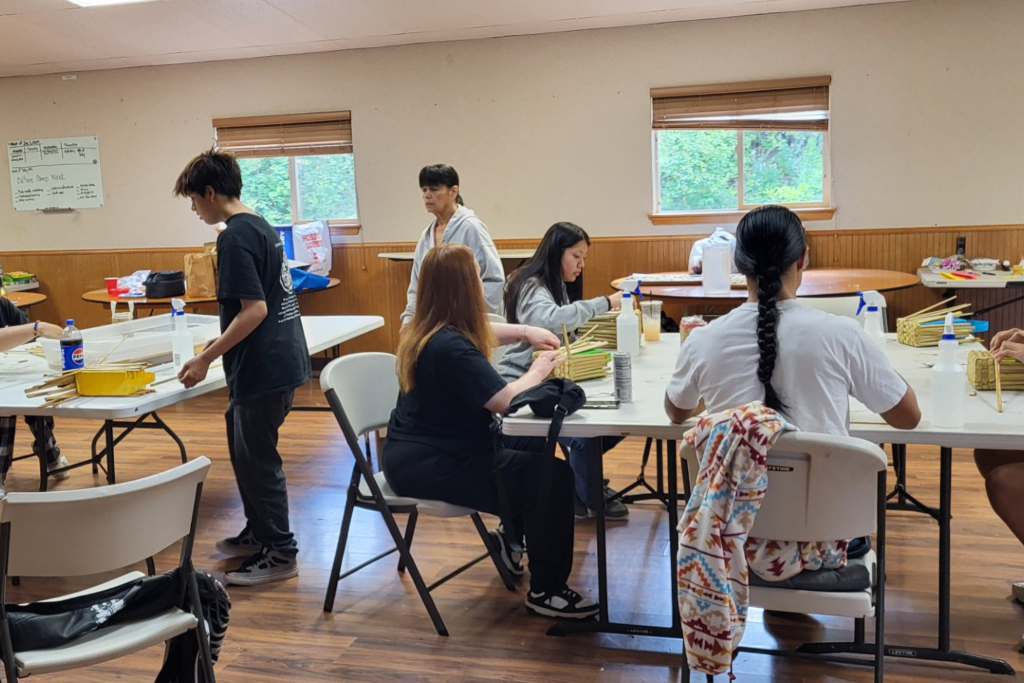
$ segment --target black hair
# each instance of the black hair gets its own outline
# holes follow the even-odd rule
[[[438,186],[444,186],[449,188],[460,185],[458,173],[452,166],[445,164],[434,164],[423,167],[419,173],[419,187]],[[461,206],[465,204],[460,193],[456,198],[456,203]]]
[[[782,285],[782,275],[805,253],[807,241],[805,230],[798,216],[788,208],[780,206],[763,206],[749,212],[739,222],[736,234],[735,264],[740,273],[756,280],[758,303],[757,338],[759,351],[758,378],[765,388],[765,403],[769,408],[782,412],[787,409],[771,383],[777,356],[777,330],[778,320],[777,297]]]
[[[557,222],[547,230],[534,255],[510,275],[506,284],[504,296],[504,308],[509,323],[518,325],[517,310],[523,292],[529,280],[536,277],[550,292],[557,306],[565,305],[569,302],[564,295],[564,285],[561,261],[565,251],[581,241],[591,244],[589,236],[581,227],[569,222]]]
[[[201,153],[189,162],[176,180],[173,192],[175,196],[186,197],[190,194],[205,195],[206,187],[212,187],[216,193],[235,199],[240,197],[243,185],[240,167],[235,156],[230,152],[211,149]]]

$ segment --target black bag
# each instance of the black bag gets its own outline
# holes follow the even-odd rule
[[[506,414],[512,414],[528,404],[537,417],[551,418],[551,424],[547,435],[546,452],[553,457],[557,441],[565,417],[578,411],[586,401],[586,395],[583,389],[571,380],[564,378],[551,378],[538,385],[521,393],[512,399]]]
[[[538,385],[521,393],[513,398],[505,414],[513,414],[527,404],[538,417],[551,418],[544,451],[547,460],[543,469],[540,487],[538,518],[545,519],[547,502],[550,497],[551,479],[550,463],[554,460],[560,432],[565,417],[578,411],[586,401],[586,395],[583,389],[571,380],[564,378],[551,378]],[[499,476],[498,478],[499,516],[506,529],[515,528],[510,504]],[[516,540],[510,543],[512,552],[522,552],[521,546]]]
[[[147,278],[144,283],[147,298],[167,298],[184,295],[186,291],[186,287],[184,275],[183,271],[158,271],[150,274]]]

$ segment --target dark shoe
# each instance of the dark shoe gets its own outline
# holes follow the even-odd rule
[[[498,551],[499,556],[505,566],[512,575],[518,577],[523,576],[524,570],[522,563],[522,554],[511,550],[508,543],[505,538],[503,533],[496,531],[491,531],[489,534]]]
[[[537,593],[530,591],[526,598],[526,608],[530,611],[543,616],[572,619],[583,619],[598,615],[599,607],[597,603],[582,596],[566,586],[560,590],[546,593]]]
[[[216,546],[219,551],[230,556],[237,557],[248,557],[258,552],[262,549],[262,545],[254,536],[248,525],[247,525],[240,534],[234,537],[218,540]]]
[[[619,495],[618,492],[605,485],[604,489],[605,501],[605,520],[609,522],[624,522],[629,520],[629,509],[620,499],[615,497]],[[596,512],[587,508],[578,495],[575,497],[574,510],[574,516],[576,520],[580,520],[596,517]]]
[[[264,549],[248,558],[238,569],[225,574],[225,580],[229,584],[245,586],[256,585],[283,580],[297,576],[298,572],[297,560],[295,555],[288,555],[268,549]]]

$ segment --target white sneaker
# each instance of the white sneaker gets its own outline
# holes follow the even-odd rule
[[[48,463],[47,468],[51,473],[54,470],[68,467],[69,463],[65,456],[62,453],[58,458],[56,462],[52,463]],[[67,480],[70,476],[70,471],[61,471],[63,472],[52,473],[48,476],[52,476],[55,480],[60,481]]]

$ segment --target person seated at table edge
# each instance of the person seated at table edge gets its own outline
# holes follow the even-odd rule
[[[840,318],[799,304],[795,297],[808,257],[806,233],[797,215],[783,206],[764,206],[750,212],[739,222],[735,257],[739,271],[747,277],[748,301],[705,327],[695,329],[683,343],[664,400],[666,412],[672,421],[680,424],[704,410],[715,413],[761,400],[802,431],[846,435],[849,431],[849,396],[855,397],[896,429],[914,429],[922,418],[913,389],[893,368],[883,352],[852,319]],[[826,540],[819,544],[823,548],[840,551],[828,556],[845,563],[846,542]],[[762,573],[755,564],[750,569],[766,580],[780,580]],[[753,548],[748,540],[748,558]]]
[[[1024,497],[1024,450],[1007,450],[975,449],[974,457],[976,465],[985,482],[986,494],[994,511],[1019,541],[1024,544],[1024,508],[1020,505]],[[1009,358],[1024,362],[1024,331],[1015,328],[999,332],[990,341],[990,350],[997,363]],[[1017,601],[1024,602],[1024,581],[1012,584],[1012,594]],[[1024,648],[1024,635],[1020,642]]]
[[[520,323],[543,328],[561,338],[564,329],[573,341],[577,332],[596,316],[621,307],[622,291],[588,300],[571,301],[566,284],[575,282],[582,274],[590,244],[589,235],[580,227],[570,222],[559,222],[548,228],[534,255],[509,276],[505,289],[504,306],[509,323]],[[589,470],[593,456],[587,452],[589,438],[560,437],[559,442],[568,449],[568,459],[575,476],[574,514],[578,520],[593,517],[600,494],[606,497],[605,516],[608,521],[628,521],[629,509],[617,498],[618,493],[605,485],[598,490],[591,490]],[[531,368],[535,349],[527,342],[507,345],[498,364],[498,373],[509,382],[520,377]],[[543,450],[546,440],[541,437],[506,437],[506,447],[518,450]],[[601,453],[607,452],[621,441],[621,437],[605,437],[600,439]]]
[[[463,245],[442,244],[427,253],[422,265],[416,311],[401,338],[397,353],[397,370],[401,392],[390,420],[381,459],[385,477],[397,495],[438,500],[492,514],[512,515],[504,521],[514,528],[501,527],[490,534],[504,564],[513,575],[523,575],[521,556],[511,550],[523,537],[528,541],[531,579],[525,608],[545,616],[580,619],[596,615],[599,606],[567,586],[573,563],[573,474],[567,462],[541,453],[500,448],[501,435],[493,415],[505,413],[514,396],[541,383],[562,360],[557,352],[542,353],[527,373],[510,384],[500,377],[488,361],[495,344],[515,340],[504,335],[523,326],[488,325],[481,272],[471,249]],[[537,329],[539,346],[556,349],[559,340],[549,333]],[[499,476],[507,505],[499,504]]]
[[[5,298],[0,298],[0,351],[7,351],[19,345],[41,337],[58,340],[63,332],[60,326],[40,321],[30,322],[27,314]],[[33,434],[32,448],[35,455],[39,457],[37,441],[41,433],[45,433],[44,451],[48,470],[58,470],[67,467],[69,463],[56,444],[53,434],[54,421],[52,417],[25,416],[24,420]],[[4,481],[12,464],[17,423],[16,416],[0,417],[0,481]],[[49,475],[58,480],[66,480],[70,475],[70,470]]]

